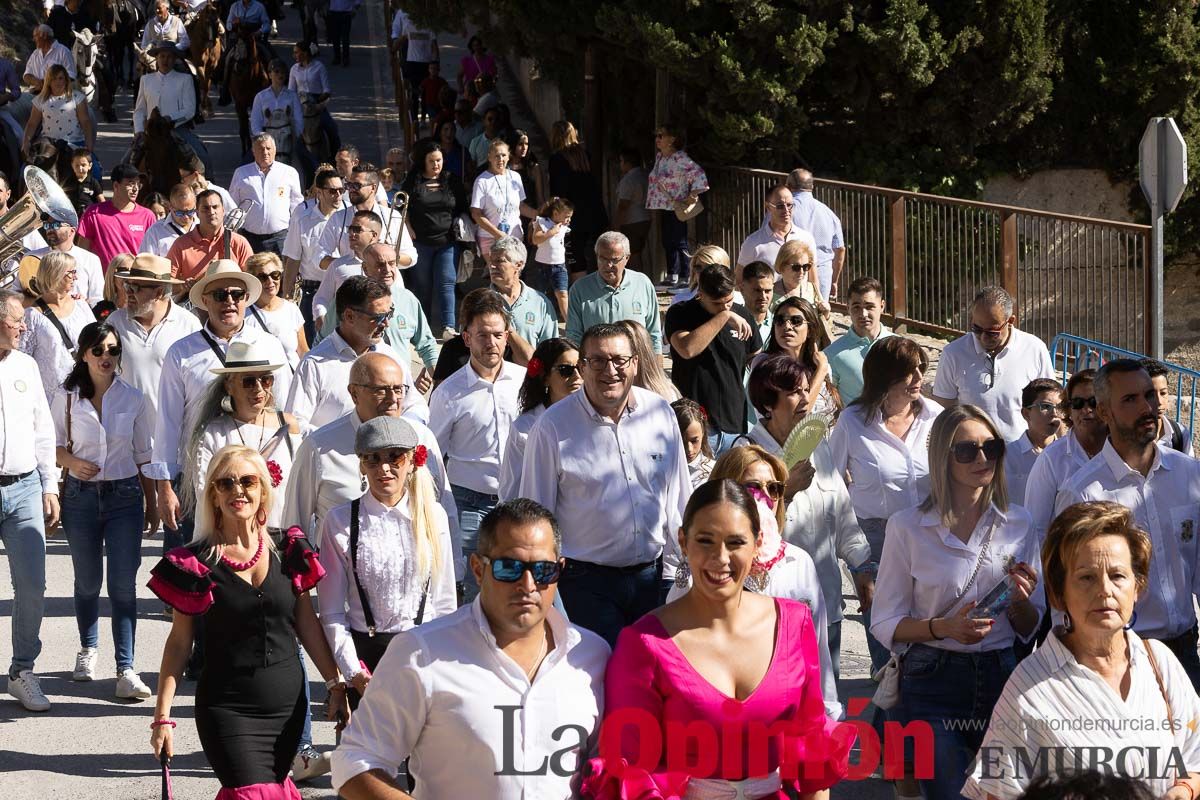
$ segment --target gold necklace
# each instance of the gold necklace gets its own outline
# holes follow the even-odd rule
[[[264,412],[260,411],[252,422],[247,423],[243,423],[235,419],[236,424],[235,429],[244,447],[249,447],[241,430],[242,424],[250,424],[254,425],[260,429],[259,445],[256,451],[261,453],[265,438],[265,426],[258,425],[258,421],[262,416]]]

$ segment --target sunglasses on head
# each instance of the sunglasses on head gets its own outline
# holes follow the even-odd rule
[[[785,323],[790,325],[794,328],[798,328],[808,323],[805,316],[800,314],[786,316],[776,315],[773,320],[773,324],[777,326],[783,326]]]
[[[122,347],[118,344],[113,344],[106,347],[103,345],[97,345],[90,348],[91,354],[96,357],[101,357],[106,354],[113,357],[119,357],[122,353]]]
[[[283,275],[282,271],[276,271],[260,273],[254,276],[262,282],[271,281],[276,282],[280,281]]]
[[[253,389],[260,384],[265,389],[270,389],[274,383],[274,376],[270,374],[265,375],[249,375],[241,377],[241,386],[246,389]]]
[[[1095,396],[1085,398],[1081,398],[1079,397],[1071,399],[1070,404],[1071,409],[1078,411],[1088,407],[1094,410],[1097,408],[1097,400]]]
[[[244,490],[252,489],[259,486],[259,477],[253,474],[249,474],[238,477],[223,477],[215,479],[213,483],[217,490],[223,493],[232,493],[238,485]]]
[[[556,365],[551,369],[561,378],[568,379],[573,375],[580,374],[580,364],[576,363],[577,364],[562,364]]]
[[[968,464],[975,461],[978,453],[982,451],[986,462],[995,462],[1005,453],[1005,443],[999,439],[990,439],[982,443],[970,442],[962,442],[952,446],[951,451],[956,461],[962,464]]]
[[[561,564],[556,561],[535,561],[529,562],[511,558],[492,558],[481,556],[485,561],[490,561],[492,575],[498,582],[513,583],[520,581],[526,571],[530,572],[536,584],[545,585],[556,583],[561,575]]]
[[[218,302],[223,303],[231,299],[235,302],[241,302],[247,297],[248,293],[246,289],[240,289],[226,288],[224,289],[217,289],[206,293],[211,297]]]
[[[377,468],[385,463],[394,467],[400,464],[410,451],[396,448],[392,448],[384,450],[362,454],[359,456],[362,463],[368,467]]]
[[[754,480],[742,482],[742,486],[747,490],[757,490],[776,500],[782,498],[785,490],[785,486],[784,482],[774,481],[763,482]]]

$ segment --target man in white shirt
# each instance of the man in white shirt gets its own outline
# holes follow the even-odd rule
[[[794,223],[792,216],[794,201],[792,193],[785,185],[780,184],[769,188],[764,195],[764,207],[768,217],[761,227],[745,239],[738,253],[735,270],[735,281],[740,283],[742,267],[757,260],[774,266],[780,248],[788,241],[797,240],[806,241],[816,252],[816,243],[811,233],[802,229]]]
[[[377,168],[370,163],[362,163],[354,167],[349,179],[345,182],[350,206],[335,213],[323,232],[318,247],[324,254],[321,264],[321,269],[327,269],[334,260],[350,252],[348,227],[358,211],[371,211],[378,215],[381,223],[380,241],[398,246],[398,264],[402,270],[416,264],[417,252],[406,227],[401,228],[401,214],[392,212],[385,199],[381,201],[378,196],[380,184]]]
[[[190,541],[192,520],[184,520],[173,481],[179,481],[187,438],[185,426],[188,410],[194,406],[214,379],[210,369],[222,366],[229,346],[234,341],[257,342],[273,354],[271,363],[287,363],[286,353],[277,338],[246,318],[246,308],[257,300],[261,292],[261,283],[230,260],[216,260],[209,264],[204,276],[191,287],[189,298],[193,305],[207,310],[209,320],[200,330],[179,340],[166,352],[160,377],[158,408],[154,441],[154,461],[142,470],[144,475],[157,481],[158,506],[164,527],[164,549],[168,550]],[[275,378],[274,391],[276,397],[287,397],[292,376],[288,370],[280,370]]]
[[[434,31],[417,27],[403,9],[398,9],[394,15],[390,31],[391,49],[401,57],[403,65],[403,75],[408,84],[412,118],[417,120],[419,106],[423,104],[423,98],[419,90],[420,84],[427,76],[429,64],[439,62],[439,48],[437,36]],[[432,116],[425,108],[428,118]]]
[[[396,784],[396,773],[406,759],[423,797],[564,800],[575,796],[578,775],[597,735],[603,712],[603,674],[610,650],[595,634],[569,623],[552,605],[561,565],[562,539],[552,513],[531,500],[517,499],[500,504],[484,519],[470,567],[480,586],[479,599],[450,615],[401,633],[393,641],[371,680],[378,686],[367,693],[332,760],[333,784],[340,797],[356,800],[409,797]]]
[[[152,225],[145,233],[138,252],[166,257],[176,239],[190,231],[197,221],[197,206],[195,192],[188,186],[181,183],[172,187],[168,200],[168,212],[166,216]]]
[[[44,222],[40,229],[48,246],[31,252],[31,255],[40,257],[53,250],[69,254],[74,258],[77,273],[75,283],[75,297],[85,302],[90,308],[104,299],[104,273],[99,258],[92,253],[74,244],[77,229],[65,222],[49,219]]]
[[[44,612],[46,528],[55,526],[59,517],[58,483],[60,472],[55,463],[55,430],[36,361],[16,349],[25,329],[21,295],[0,290],[0,540],[4,544],[13,588],[12,617],[12,654],[8,675],[8,692],[30,711],[47,711],[51,707],[32,668],[41,650],[40,630]]]
[[[175,43],[180,50],[187,51],[190,46],[190,39],[183,21],[177,16],[171,14],[168,0],[155,0],[153,16],[146,23],[141,42],[141,49],[146,50],[155,42],[168,41]]]
[[[549,407],[529,434],[519,494],[549,507],[563,526],[566,566],[560,588],[569,618],[613,644],[620,630],[661,604],[666,589],[662,587],[664,546],[676,537],[691,490],[684,447],[671,405],[657,395],[633,385],[639,364],[631,337],[624,328],[604,323],[587,330],[580,347],[584,389]]]
[[[1046,345],[1037,337],[1016,328],[1015,303],[1011,295],[1001,287],[986,287],[976,295],[971,307],[970,332],[944,347],[937,369],[932,393],[935,400],[945,407],[958,404],[974,404],[986,412],[1006,441],[1012,441],[1024,433],[1027,425],[1021,414],[1021,391],[1030,381],[1039,378],[1055,378],[1054,369]]]
[[[365,249],[380,240],[382,221],[374,211],[356,211],[351,218],[352,222],[347,226],[348,248],[346,254],[328,262],[323,257],[321,267],[325,271],[313,299],[314,325],[318,332],[324,330],[326,317],[333,304],[333,300],[340,286],[350,277],[362,274],[362,257]],[[322,237],[328,232],[328,226]]]
[[[354,276],[341,285],[335,300],[338,325],[334,331],[306,354],[297,367],[291,394],[287,396],[286,410],[315,427],[326,424],[349,412],[353,401],[345,392],[350,365],[364,353],[375,352],[386,354],[398,364],[403,372],[406,389],[402,402],[406,417],[424,423],[429,421],[429,409],[420,393],[414,390],[408,361],[383,340],[383,334],[394,311],[390,290],[380,282],[363,276]]]
[[[51,65],[60,64],[67,70],[69,76],[73,81],[76,77],[76,65],[70,50],[55,40],[54,32],[49,25],[42,24],[35,27],[32,36],[35,45],[24,69],[23,82],[34,95],[41,92],[46,71]]]
[[[787,185],[793,194],[794,202],[792,217],[798,227],[811,233],[816,243],[817,270],[820,294],[827,299],[837,296],[839,281],[845,261],[845,250],[842,226],[839,218],[828,206],[815,198],[813,192],[815,185],[813,173],[803,168],[792,170],[787,179]]]
[[[1193,599],[1196,588],[1197,532],[1200,527],[1200,461],[1158,444],[1159,398],[1146,369],[1135,359],[1116,359],[1099,368],[1094,382],[1098,414],[1108,425],[1109,437],[1100,453],[1085,466],[1059,492],[1055,505],[1055,514],[1076,503],[1095,500],[1114,501],[1130,509],[1139,527],[1148,532],[1152,545],[1149,580],[1136,605],[1132,627],[1141,637],[1158,639],[1169,647],[1184,667],[1195,688],[1200,685],[1200,657],[1197,653],[1197,623]]]
[[[318,248],[320,236],[329,220],[340,205],[344,190],[342,177],[332,170],[325,170],[316,176],[316,198],[305,201],[294,209],[283,246],[284,274],[281,295],[292,297],[298,278],[301,291],[300,309],[305,322],[306,341],[316,343],[316,328],[313,321],[313,299],[325,273],[320,264],[323,255]]]
[[[287,164],[276,161],[276,142],[270,133],[260,133],[252,138],[253,163],[239,167],[235,172],[229,187],[230,196],[239,207],[247,207],[245,223],[241,231],[255,252],[266,250],[277,254],[281,252],[292,212],[304,199],[297,170]]]
[[[1025,507],[1026,488],[1033,466],[1043,451],[1064,432],[1065,428],[1062,423],[1063,411],[1063,388],[1057,380],[1046,378],[1038,378],[1026,385],[1022,392],[1022,415],[1028,426],[1026,432],[1016,439],[1007,443],[1004,458],[1004,469],[1009,502]]]
[[[497,505],[501,459],[506,447],[511,423],[520,413],[518,395],[525,376],[525,369],[503,359],[509,335],[508,313],[501,298],[496,296],[466,309],[463,319],[463,340],[470,352],[469,362],[439,385],[430,397],[430,428],[437,437],[443,453],[458,511],[464,557],[474,550],[481,517]],[[466,574],[464,600],[472,600],[478,589],[471,574]]]
[[[302,140],[303,126],[303,112],[299,96],[287,87],[287,69],[281,60],[273,58],[268,67],[270,85],[255,95],[250,112],[250,133],[256,137],[260,134],[269,133],[274,139],[277,151],[275,157],[292,166],[304,168],[307,175],[312,175],[312,165],[306,162]]]
[[[186,142],[204,164],[206,172],[212,172],[212,163],[206,147],[193,130],[196,111],[196,97],[194,84],[191,74],[174,70],[179,52],[173,43],[166,41],[157,43],[150,53],[155,59],[156,70],[141,77],[133,115],[133,123],[135,138],[133,147],[135,151],[144,148],[145,127],[147,121],[156,109],[161,116],[171,119],[174,124],[173,132]]]

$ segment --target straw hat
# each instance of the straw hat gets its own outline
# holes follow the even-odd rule
[[[242,283],[248,293],[247,306],[254,304],[261,295],[261,283],[257,278],[243,271],[235,261],[227,259],[218,259],[209,263],[203,276],[191,288],[188,297],[193,306],[203,307],[203,296],[211,284],[216,281],[233,279]]]
[[[171,262],[166,258],[151,254],[138,254],[127,269],[118,271],[117,277],[129,280],[136,280],[146,283],[152,283],[174,285],[181,285],[185,282],[171,277]]]
[[[41,257],[30,254],[26,254],[21,258],[18,268],[18,281],[20,286],[28,290],[31,285],[31,282],[36,276],[40,267]]]
[[[219,375],[250,372],[272,372],[283,366],[283,362],[271,363],[271,357],[276,354],[267,351],[263,341],[257,339],[249,342],[240,340],[231,343],[227,350],[225,364],[221,367],[210,368],[211,373]]]

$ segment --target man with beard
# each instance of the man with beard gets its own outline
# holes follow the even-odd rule
[[[76,229],[66,222],[50,219],[46,219],[40,228],[41,234],[49,246],[32,251],[31,255],[40,257],[52,251],[67,253],[74,258],[77,272],[74,293],[75,297],[84,301],[90,307],[104,300],[104,272],[99,258],[92,253],[74,244]]]
[[[1054,507],[1057,514],[1075,503],[1098,500],[1114,501],[1130,509],[1138,526],[1149,534],[1152,545],[1148,582],[1135,607],[1132,628],[1142,638],[1158,639],[1170,648],[1188,673],[1194,687],[1200,687],[1200,658],[1197,653],[1197,622],[1193,600],[1197,552],[1197,529],[1200,524],[1200,461],[1161,445],[1158,440],[1160,400],[1147,371],[1136,359],[1117,359],[1102,366],[1094,378],[1097,412],[1108,426],[1109,437],[1103,448],[1059,493]]]
[[[327,270],[334,260],[349,253],[351,249],[348,230],[356,214],[362,211],[375,212],[382,222],[382,231],[379,240],[385,243],[396,245],[398,250],[398,265],[402,270],[411,266],[417,261],[416,249],[406,228],[401,227],[401,214],[398,209],[394,214],[378,196],[380,180],[378,171],[374,165],[365,162],[357,165],[344,185],[347,190],[350,206],[334,213],[325,227],[317,247],[324,254],[320,266]]]
[[[172,275],[184,281],[187,288],[203,275],[210,264],[223,257],[225,232],[224,225],[225,210],[219,194],[210,189],[197,194],[198,219],[195,227],[175,240],[168,252],[168,257],[172,265]],[[235,231],[230,237],[230,258],[241,269],[253,253],[248,241]]]
[[[180,237],[191,231],[196,224],[198,209],[195,191],[189,186],[180,182],[171,189],[168,200],[168,210],[166,216],[150,227],[141,243],[140,252],[166,257],[175,241]]]

